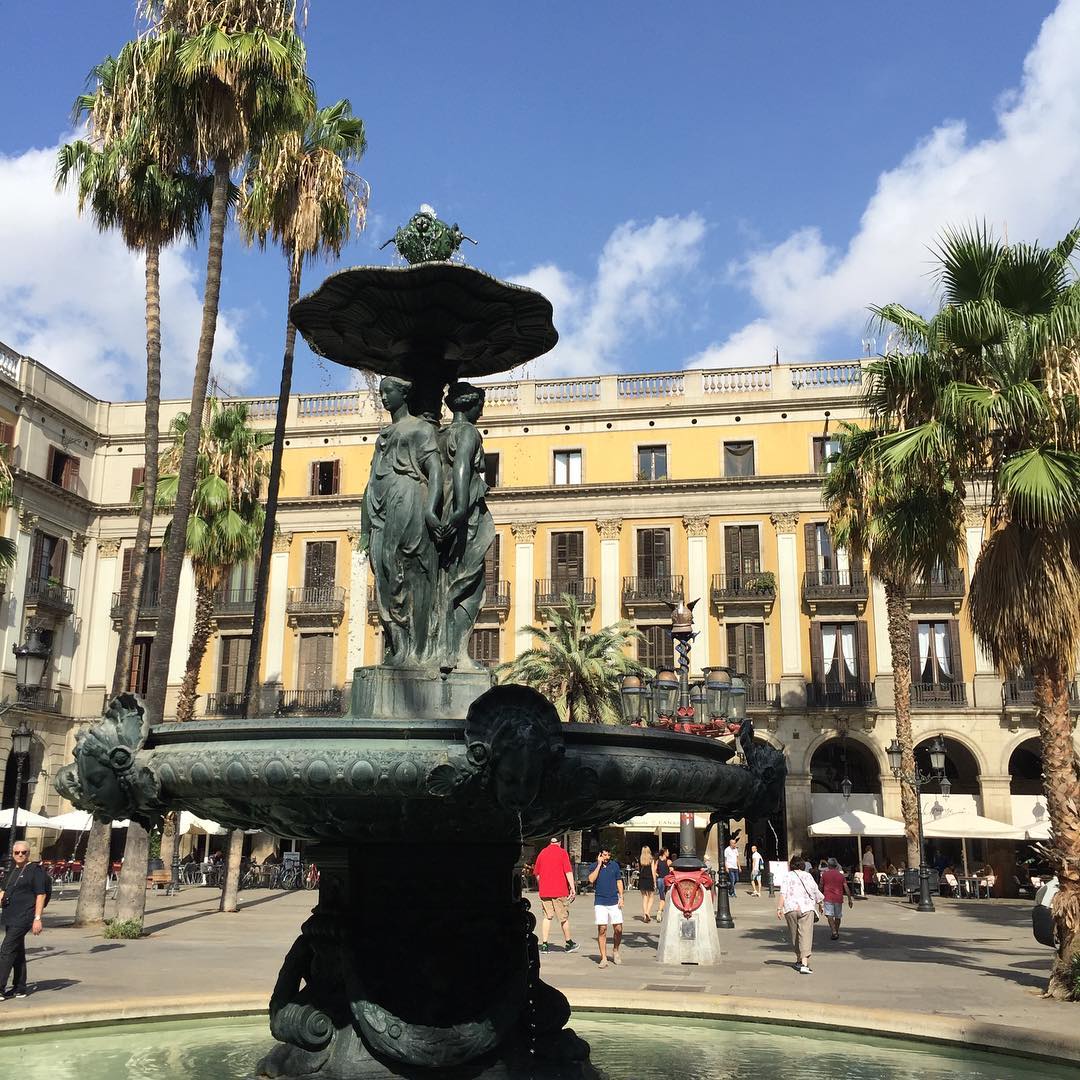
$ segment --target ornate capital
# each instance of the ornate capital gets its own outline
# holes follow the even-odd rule
[[[352,529],[348,529],[346,535],[351,549],[355,552],[361,551],[361,531],[357,528]]]
[[[72,546],[74,554],[81,556],[85,551],[88,541],[88,537],[84,534],[76,532],[72,536]]]
[[[279,533],[274,537],[273,544],[273,553],[289,553],[293,537],[291,533]]]
[[[514,522],[510,526],[513,537],[516,543],[534,543],[537,529],[537,522]]]
[[[621,518],[605,518],[596,520],[596,526],[602,540],[619,540],[623,522]]]
[[[18,521],[20,531],[24,533],[29,534],[33,532],[37,526],[39,517],[24,507],[19,510]]]
[[[689,537],[703,537],[707,536],[710,519],[708,515],[688,515],[683,517],[683,523]]]
[[[966,528],[981,528],[985,527],[986,515],[982,508],[969,506],[964,508],[964,524]]]
[[[104,558],[116,558],[120,552],[121,542],[119,539],[107,538],[99,538],[97,541],[97,548],[99,557]]]
[[[778,512],[770,515],[770,520],[774,527],[778,533],[794,533],[797,528],[799,520],[799,514],[796,512]]]

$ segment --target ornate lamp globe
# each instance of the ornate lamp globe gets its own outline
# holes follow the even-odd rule
[[[841,782],[841,792],[846,802],[851,796],[853,788],[853,784],[849,776],[845,775]]]
[[[746,719],[747,691],[745,676],[740,674],[732,677],[730,691],[730,700],[728,717],[731,722],[740,723]]]
[[[657,716],[670,718],[675,716],[678,709],[680,688],[679,679],[675,672],[669,669],[658,670],[654,683],[654,692],[655,712]]]
[[[645,692],[640,677],[635,675],[628,675],[623,678],[620,689],[620,698],[623,715],[626,722],[632,724],[638,723],[643,719],[644,697]]]
[[[886,750],[890,768],[896,777],[900,774],[902,766],[902,748],[897,739],[893,738]]]
[[[946,755],[944,742],[942,736],[938,735],[931,743],[929,747],[929,753],[931,768],[935,773],[944,773]]]
[[[716,667],[708,670],[705,675],[705,690],[708,713],[711,719],[718,720],[726,718],[728,714],[730,697],[731,681],[730,669],[723,667]]]

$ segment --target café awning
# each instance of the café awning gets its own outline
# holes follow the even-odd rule
[[[835,837],[844,836],[899,837],[904,836],[904,825],[900,822],[862,810],[848,810],[837,815],[812,824],[808,829],[810,836],[822,836]]]
[[[17,815],[16,826],[29,828],[52,827],[49,819],[33,813],[26,809],[20,808]],[[12,824],[13,808],[0,809],[0,828],[10,829]]]
[[[924,817],[924,835],[928,838],[992,839],[1008,840],[1013,839],[1024,840],[1024,831],[1013,825],[992,819],[967,811],[953,814],[944,814],[939,817]]]

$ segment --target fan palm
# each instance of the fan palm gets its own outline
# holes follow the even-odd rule
[[[7,445],[0,444],[0,510],[6,510],[12,506],[14,499],[14,483],[8,460],[10,449]],[[0,537],[0,567],[5,571],[11,569],[15,566],[17,555],[17,545],[15,541],[5,537]]]
[[[547,626],[524,626],[521,631],[532,635],[540,642],[497,669],[507,681],[519,682],[535,687],[552,701],[564,722],[614,724],[621,722],[620,689],[623,675],[652,675],[651,671],[628,654],[629,647],[644,637],[626,621],[620,621],[595,632],[590,631],[577,600],[571,595],[563,595],[563,610],[552,608],[541,609]]]
[[[266,504],[266,518],[257,568],[251,646],[244,690],[246,711],[254,708],[273,538],[275,529],[288,403],[291,390],[296,330],[287,314],[299,296],[303,262],[325,253],[339,255],[353,227],[364,228],[369,186],[349,168],[367,149],[363,121],[352,115],[349,101],[342,100],[317,112],[304,130],[287,130],[262,145],[246,173],[239,222],[249,241],[256,238],[263,247],[269,236],[281,246],[288,260],[289,278],[285,342]]]
[[[893,305],[876,311],[881,323],[895,331],[907,354],[886,357],[872,377],[870,400],[879,417],[891,415],[901,430],[886,438],[886,458],[917,471],[943,461],[985,502],[991,530],[975,567],[968,600],[971,625],[996,662],[1010,674],[1023,670],[1032,677],[1052,837],[1047,852],[1062,884],[1053,908],[1059,942],[1047,993],[1062,998],[1074,992],[1069,972],[1080,951],[1080,779],[1069,713],[1069,692],[1080,635],[1080,284],[1069,262],[1080,241],[1080,228],[1071,230],[1056,246],[1000,243],[983,227],[946,233],[937,250],[943,305],[930,320]]]
[[[822,497],[830,512],[830,529],[837,545],[846,548],[857,566],[868,556],[870,572],[882,582],[886,599],[886,615],[894,683],[896,737],[902,749],[902,769],[911,775],[916,771],[911,716],[911,639],[908,597],[913,584],[928,580],[936,567],[954,563],[961,540],[962,497],[947,475],[934,475],[927,471],[914,474],[887,462],[883,449],[885,431],[842,424],[838,451],[830,460],[830,470],[823,480]],[[916,794],[906,785],[900,786],[909,866],[920,863]]]

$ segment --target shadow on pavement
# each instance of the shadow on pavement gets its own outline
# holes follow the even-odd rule
[[[222,914],[216,906],[212,909],[198,912],[162,922],[153,921],[152,925],[148,925],[150,918],[144,925],[146,934],[151,935],[160,931],[210,916]],[[289,896],[289,892],[279,891],[258,899],[240,902],[239,907],[241,911],[264,904]],[[208,898],[204,898],[203,903],[213,902]],[[167,914],[166,909],[161,909],[160,914]]]

